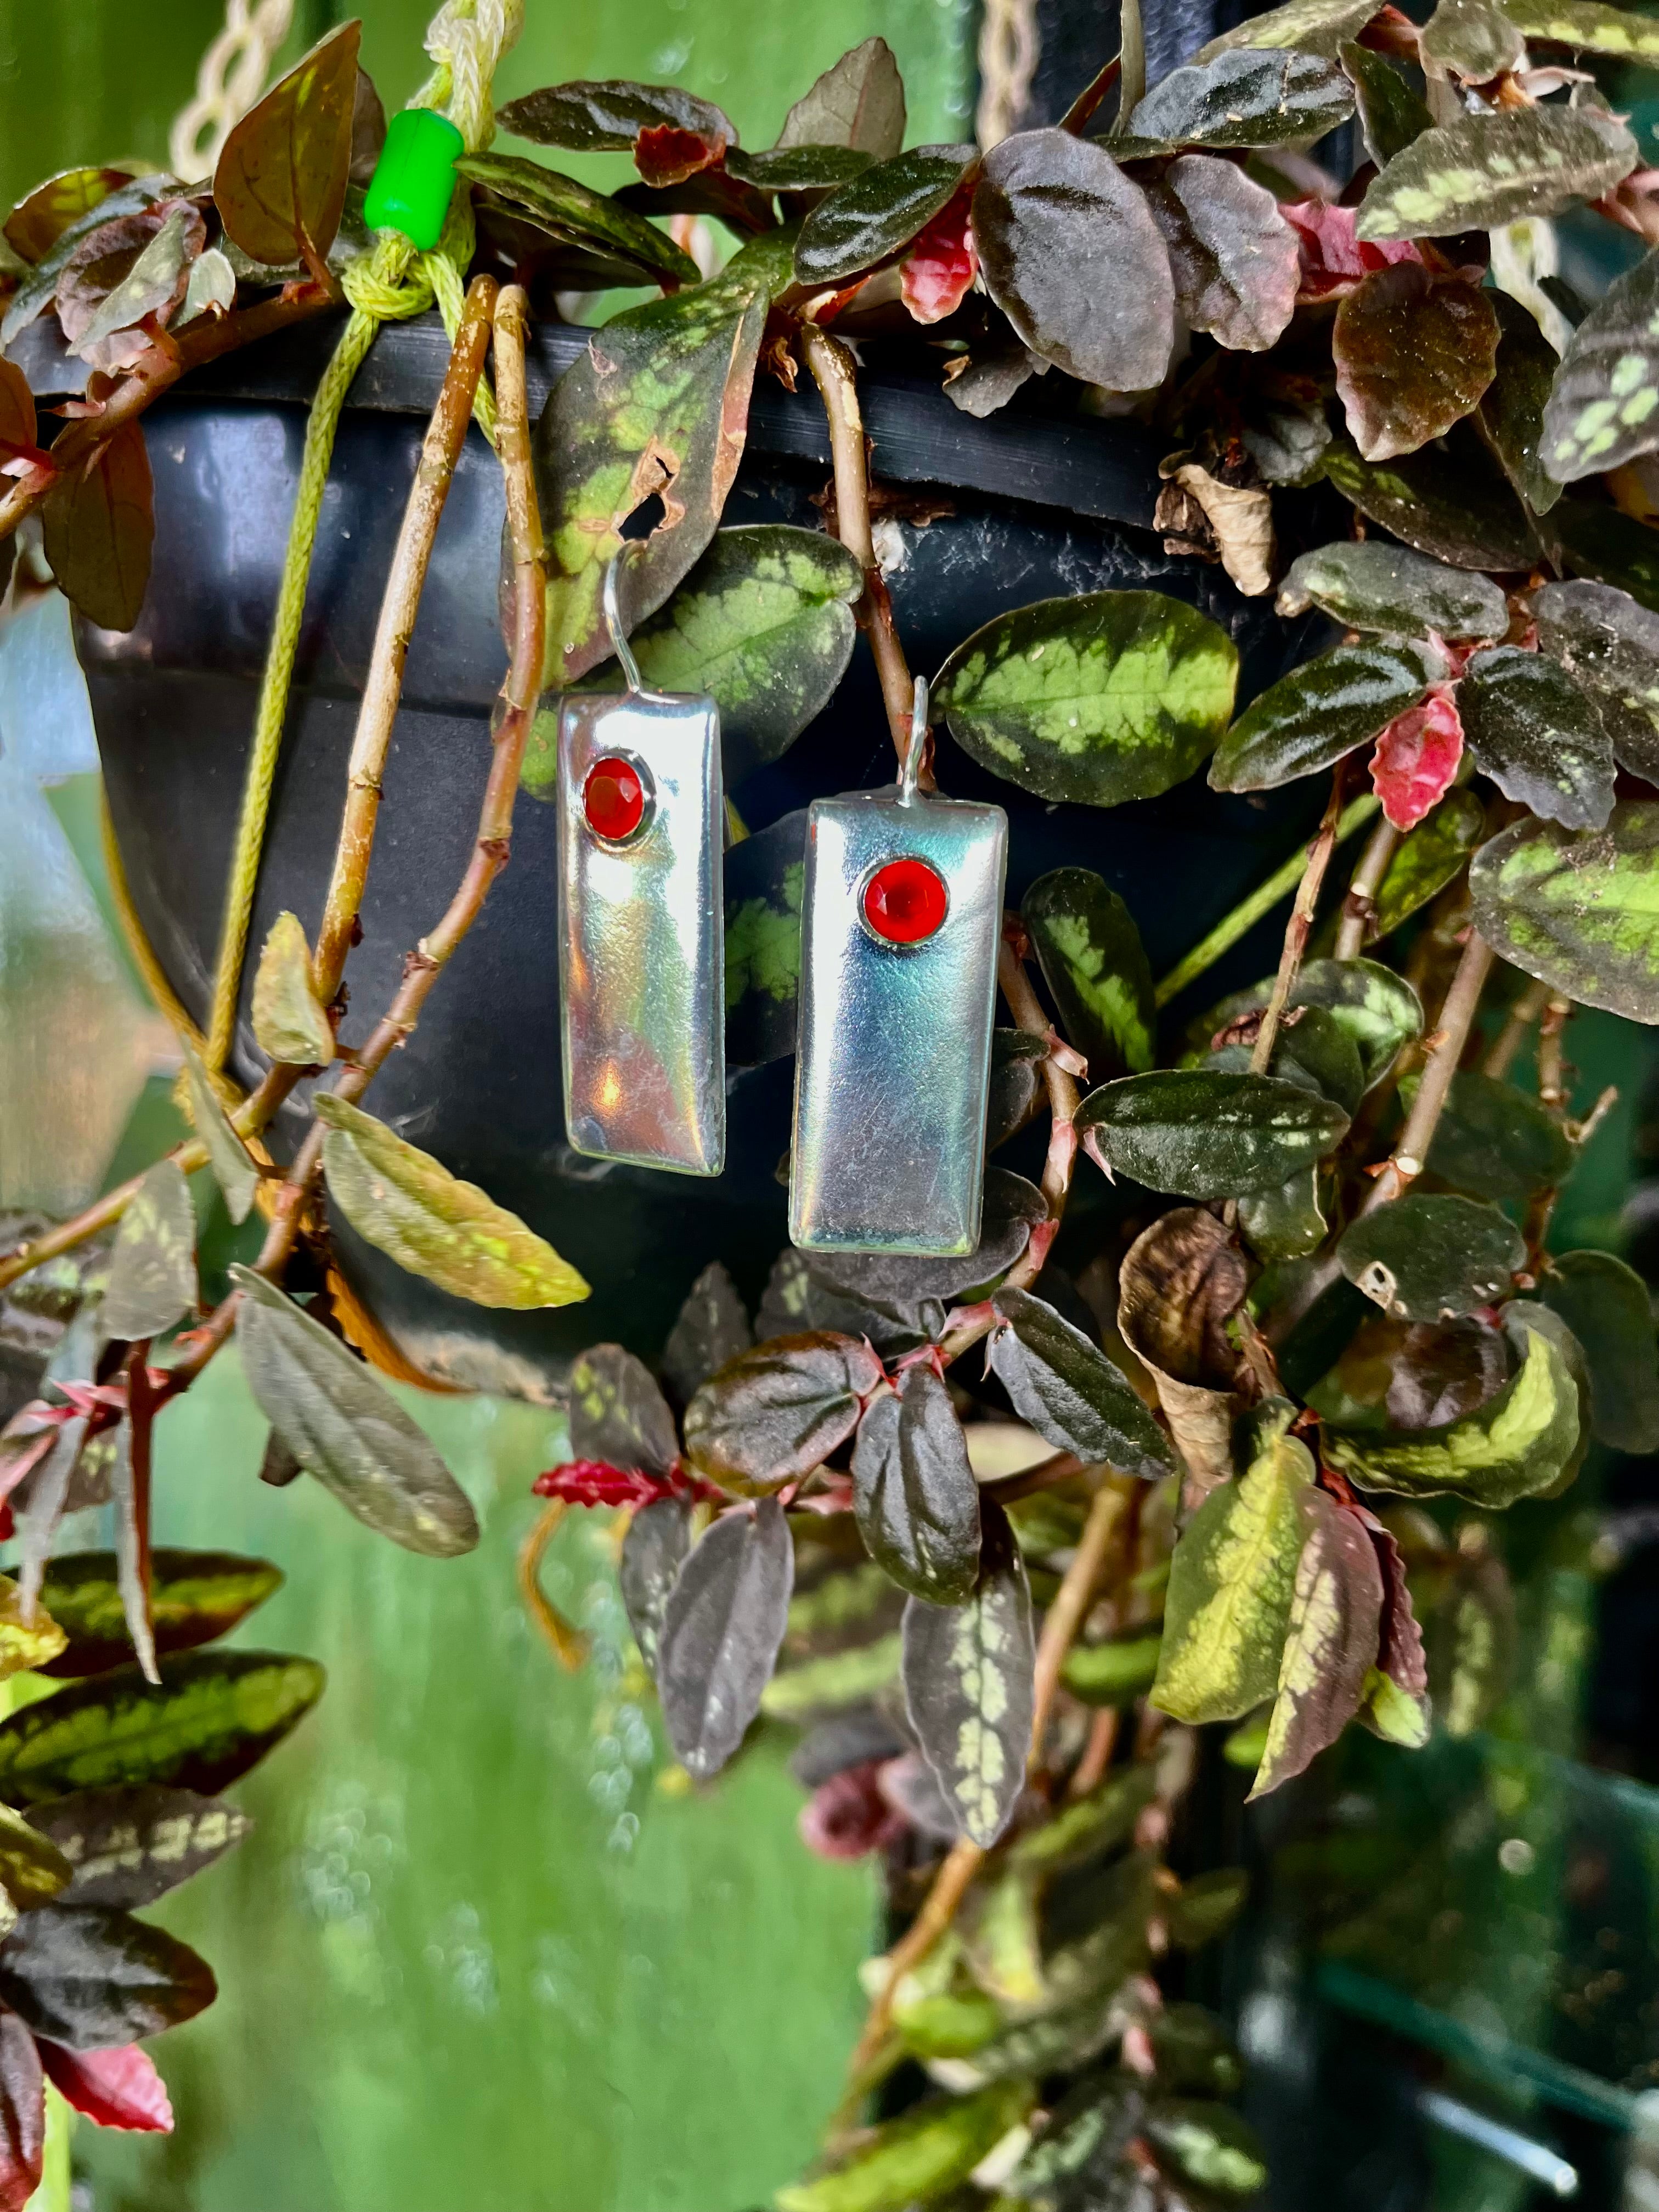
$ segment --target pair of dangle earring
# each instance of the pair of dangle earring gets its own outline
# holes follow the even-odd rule
[[[919,678],[907,750],[896,787],[812,802],[807,824],[790,1208],[791,1240],[806,1250],[957,1255],[979,1243],[988,1093],[1006,848],[1006,817],[1000,806],[945,799],[919,786],[927,723],[927,686]],[[589,1156],[704,1176],[721,1172],[726,1141],[722,866],[725,823],[718,711],[709,697],[657,693],[644,686],[618,617],[618,555],[605,574],[602,608],[627,686],[623,693],[567,695],[558,717],[561,957],[565,1121],[571,1146]]]

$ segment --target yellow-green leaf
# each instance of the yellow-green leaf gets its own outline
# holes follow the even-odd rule
[[[781,2190],[774,2199],[779,2212],[905,2212],[905,2208],[935,2198],[960,2184],[1021,2118],[1030,2101],[1030,2090],[1024,2082],[996,2083],[969,2098],[931,2102],[874,2131],[845,2163],[827,2174]]]
[[[1310,1486],[1298,1499],[1305,1534],[1297,1567],[1276,1693],[1262,1758],[1250,1795],[1259,1797],[1305,1769],[1316,1754],[1334,1741],[1358,1708],[1368,1674],[1377,1658],[1383,1596],[1382,1576],[1370,1537],[1358,1515]]]
[[[398,1137],[379,1119],[325,1091],[314,1100],[319,1118],[327,1125],[323,1159],[331,1197],[359,1234],[408,1270],[456,1296],[483,1306],[527,1309],[562,1306],[587,1297],[590,1287],[581,1275],[517,1216],[497,1204],[477,1185],[457,1178],[437,1160]]]
[[[272,1060],[292,1066],[327,1066],[335,1055],[333,1029],[313,986],[310,951],[302,926],[295,915],[285,910],[274,921],[261,952],[252,996],[252,1024],[260,1048]]]
[[[18,1585],[10,1578],[0,1574],[0,1680],[20,1672],[41,1668],[64,1650],[67,1641],[65,1633],[43,1606],[37,1604],[30,1613],[25,1613]]]
[[[1602,3],[1602,0],[1505,0],[1504,13],[1516,27],[1528,38],[1552,41],[1616,58],[1650,59],[1659,55],[1659,22],[1650,16]]]

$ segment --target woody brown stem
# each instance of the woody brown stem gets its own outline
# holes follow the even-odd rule
[[[1559,994],[1550,996],[1540,1024],[1538,1054],[1539,1097],[1542,1104],[1558,1113],[1568,1102],[1569,1088],[1566,1083],[1562,1038],[1572,1002]]]
[[[1530,1028],[1543,1012],[1550,995],[1547,985],[1534,983],[1516,1000],[1500,1032],[1482,1064],[1482,1072],[1492,1079],[1501,1080],[1507,1077]]]
[[[837,535],[863,571],[864,588],[854,613],[872,647],[896,751],[902,763],[911,740],[914,680],[895,626],[890,595],[875,553],[871,526],[867,450],[853,357],[844,344],[810,321],[799,325],[800,346],[824,405],[830,440]],[[920,776],[923,787],[933,788],[931,766],[924,759]]]
[[[1479,933],[1471,930],[1441,1014],[1440,1023],[1394,1153],[1377,1177],[1360,1211],[1367,1214],[1401,1194],[1421,1173],[1455,1074],[1459,1066],[1482,992],[1494,961],[1493,952]]]
[[[495,279],[481,275],[470,286],[442,386],[429,422],[382,600],[348,770],[347,794],[329,890],[312,965],[318,998],[327,1006],[336,996],[360,911],[380,804],[383,775],[400,697],[407,655],[437,530],[465,440],[489,338],[497,289]]]
[[[1306,949],[1324,879],[1336,842],[1347,762],[1339,763],[1333,776],[1330,794],[1318,830],[1310,845],[1285,932],[1279,969],[1253,1048],[1250,1066],[1252,1073],[1261,1075],[1268,1073],[1278,1031]]]
[[[1354,871],[1345,898],[1334,951],[1339,961],[1357,958],[1363,951],[1369,928],[1375,917],[1376,896],[1400,841],[1400,833],[1385,819],[1378,821]]]
[[[437,926],[405,958],[403,983],[356,1059],[343,1073],[333,1094],[349,1103],[359,1100],[390,1054],[414,1033],[430,989],[481,912],[490,887],[509,861],[514,805],[540,685],[545,604],[545,562],[531,459],[524,361],[527,300],[520,287],[503,289],[495,304],[494,322],[499,452],[506,481],[507,516],[514,561],[514,639],[510,666],[497,702],[491,762],[471,855],[459,886]],[[280,1191],[255,1270],[272,1279],[281,1273],[294,1244],[321,1158],[324,1127],[314,1121]],[[221,1304],[190,1352],[171,1371],[173,1391],[186,1388],[230,1334],[240,1293]]]

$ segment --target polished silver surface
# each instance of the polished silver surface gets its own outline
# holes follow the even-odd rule
[[[970,1252],[979,1241],[988,1078],[1006,865],[1006,820],[1001,808],[889,789],[815,802],[809,811],[791,1198],[791,1238],[802,1249],[946,1255]],[[862,891],[875,870],[906,856],[927,861],[944,880],[950,899],[945,920],[932,937],[909,947],[884,943],[864,925]]]
[[[722,857],[724,826],[717,710],[709,698],[637,692],[567,696],[560,706],[558,793],[563,1073],[568,1141],[580,1153],[702,1176],[720,1173],[726,1156]],[[648,794],[646,817],[633,836],[616,843],[597,836],[586,819],[584,787],[593,763],[617,755],[633,763]]]

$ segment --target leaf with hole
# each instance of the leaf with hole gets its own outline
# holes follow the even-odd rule
[[[1538,1296],[1565,1322],[1583,1349],[1589,1373],[1592,1425],[1597,1438],[1621,1452],[1644,1455],[1659,1450],[1659,1361],[1651,1298],[1648,1287],[1628,1265],[1601,1250],[1578,1250],[1553,1256],[1540,1276]]]
[[[283,1572],[270,1562],[229,1553],[160,1547],[151,1553],[150,1598],[152,1630],[157,1651],[164,1655],[191,1649],[228,1634],[283,1585]],[[49,1674],[67,1679],[88,1676],[129,1663],[133,1655],[124,1613],[115,1557],[110,1551],[58,1554],[47,1564],[40,1599],[66,1640],[60,1650],[38,1662]]]
[[[284,1295],[245,1267],[234,1266],[231,1277],[243,1293],[237,1310],[236,1339],[249,1386],[264,1414],[300,1463],[364,1524],[408,1549],[434,1557],[453,1557],[476,1547],[478,1527],[469,1500],[428,1440],[368,1367]]]
[[[545,678],[550,688],[560,690],[609,655],[599,601],[605,568],[623,543],[621,526],[641,503],[660,496],[665,518],[634,552],[618,583],[624,627],[630,631],[668,599],[712,540],[743,450],[751,386],[770,298],[790,280],[792,234],[775,231],[739,250],[718,277],[611,319],[552,389],[533,436],[533,453],[549,556]]]
[[[240,1224],[251,1211],[259,1180],[258,1169],[232,1125],[199,1056],[187,1039],[180,1039],[185,1066],[191,1122],[208,1150],[210,1164],[233,1224]]]
[[[906,1370],[896,1389],[874,1397],[860,1424],[851,1462],[854,1510],[866,1550],[902,1589],[937,1605],[957,1605],[969,1597],[977,1578],[980,1542],[979,1494],[969,1462],[962,1426],[945,1384],[928,1364],[920,1364]]]
[[[1297,1569],[1309,1527],[1308,1498],[1312,1492],[1315,1466],[1305,1447],[1280,1430],[1267,1436],[1242,1477],[1213,1489],[1181,1534],[1171,1559],[1160,1661],[1150,1701],[1175,1718],[1194,1723],[1239,1717],[1275,1695],[1296,1589]]]
[[[1336,648],[1294,669],[1256,698],[1223,738],[1210,765],[1209,781],[1217,791],[1268,790],[1329,767],[1378,734],[1396,716],[1415,703],[1444,668],[1439,654],[1404,639],[1386,638]]]
[[[149,1686],[136,1666],[121,1668],[64,1688],[0,1722],[0,1797],[27,1808],[74,1791],[137,1784],[160,1784],[212,1796],[246,1772],[282,1741],[321,1694],[325,1679],[321,1667],[307,1658],[240,1650],[182,1653],[168,1661],[160,1687]]]
[[[1079,1135],[1109,1172],[1125,1174],[1150,1188],[1204,1200],[1237,1196],[1281,1185],[1333,1148],[1347,1128],[1349,1117],[1340,1108],[1291,1083],[1252,1074],[1165,1069],[1119,1079],[1089,1093],[1075,1117]]]
[[[255,1036],[260,1048],[272,1061],[296,1066],[327,1066],[335,1056],[334,1029],[313,986],[311,954],[303,927],[296,915],[285,910],[273,921],[262,949],[253,987],[252,1016]]]
[[[811,1472],[854,1431],[863,1401],[883,1377],[881,1363],[866,1343],[830,1332],[811,1332],[765,1343],[732,1360],[697,1392],[687,1411],[684,1430],[687,1459],[696,1472],[737,1496],[752,1496],[776,1490]]]
[[[1369,275],[1339,302],[1331,334],[1338,393],[1345,408],[1347,428],[1363,458],[1372,463],[1416,452],[1474,410],[1495,374],[1499,332],[1495,313],[1481,292],[1458,278],[1435,277],[1419,262],[1402,262]]]
[[[1507,797],[1528,805],[1534,815],[1571,829],[1601,829],[1607,824],[1613,805],[1614,763],[1612,744],[1595,706],[1563,667],[1547,654],[1504,647],[1475,655],[1457,690],[1465,738],[1477,765]]]
[[[525,213],[561,242],[591,252],[598,260],[615,265],[610,281],[617,284],[696,285],[701,276],[696,261],[647,218],[543,164],[492,150],[460,156],[454,165],[459,174],[489,191],[497,199]]]
[[[1525,1264],[1526,1246],[1516,1228],[1494,1206],[1456,1195],[1409,1194],[1357,1219],[1340,1240],[1336,1254],[1345,1275],[1384,1310],[1415,1322],[1430,1322],[1467,1316],[1510,1295],[1513,1275]]]
[[[999,1326],[990,1340],[989,1363],[1019,1416],[1058,1450],[1071,1452],[1087,1463],[1109,1465],[1119,1472],[1156,1481],[1171,1470],[1173,1461],[1168,1441],[1120,1367],[1050,1304],[1024,1290],[1003,1290],[995,1295]]]
[[[121,1220],[113,1247],[101,1311],[101,1326],[110,1336],[134,1341],[161,1336],[195,1305],[198,1291],[195,1252],[196,1219],[187,1180],[175,1162],[163,1159],[148,1171]]]
[[[1273,346],[1287,327],[1295,307],[1300,265],[1298,241],[1271,194],[1228,161],[1196,154],[1177,158],[1147,190],[1147,203],[1166,242],[1178,305],[1189,328],[1212,333],[1222,345],[1234,350],[1262,351]]]
[[[1555,351],[1525,306],[1502,292],[1492,289],[1483,295],[1498,318],[1500,337],[1495,378],[1480,401],[1480,421],[1515,489],[1536,515],[1547,514],[1560,497],[1561,488],[1542,460],[1545,413],[1559,364]]]
[[[63,1873],[58,1881],[49,1863],[42,1878],[64,1889],[63,1902],[76,1905],[131,1909],[151,1904],[222,1857],[252,1830],[252,1820],[229,1802],[185,1789],[150,1784],[88,1789],[55,1797],[33,1808],[32,1824]],[[0,1865],[0,1873],[11,1887],[13,1877]]]
[[[227,237],[257,261],[282,265],[299,258],[315,269],[331,246],[343,214],[350,166],[361,26],[353,21],[326,36],[232,126],[219,155],[213,176],[213,198]]]
[[[1593,201],[1627,174],[1638,160],[1636,142],[1617,118],[1602,111],[1533,106],[1462,116],[1424,133],[1389,162],[1368,187],[1356,227],[1358,238],[1369,240],[1449,236],[1473,228],[1493,228],[1520,219],[1553,216],[1580,199]]]
[[[658,1385],[642,1361],[617,1344],[601,1344],[580,1355],[570,1370],[568,1405],[571,1451],[575,1457],[666,1477],[678,1464],[679,1455],[674,1418]]]
[[[707,1780],[731,1759],[758,1710],[784,1635],[793,1577],[793,1552],[786,1517],[775,1499],[766,1498],[751,1510],[727,1513],[709,1528],[682,1565],[665,1609],[657,1656],[657,1679],[665,1725],[676,1754],[694,1779]]]
[[[803,223],[795,247],[794,270],[798,283],[811,289],[830,286],[862,275],[899,255],[953,199],[979,159],[976,148],[966,144],[918,147],[866,169],[817,203]]]
[[[1485,832],[1485,810],[1477,794],[1467,788],[1454,788],[1397,847],[1379,887],[1376,901],[1375,936],[1383,938],[1425,905],[1455,877]]]
[[[84,464],[58,477],[42,504],[41,519],[46,558],[58,584],[80,613],[99,628],[125,633],[137,620],[149,582],[155,526],[153,481],[142,426],[128,420],[97,447]]]
[[[1433,125],[1428,107],[1388,58],[1351,40],[1340,45],[1338,56],[1354,88],[1358,116],[1366,151],[1380,168]]]
[[[1615,806],[1606,830],[1563,830],[1558,823],[1522,820],[1481,847],[1468,873],[1479,932],[1504,959],[1584,1006],[1602,1006],[1634,1022],[1659,1022],[1659,945],[1651,927],[1659,876],[1659,806],[1645,801]]]
[[[1620,763],[1650,782],[1659,777],[1659,616],[1617,588],[1590,580],[1547,583],[1534,597],[1531,606],[1541,651],[1560,663],[1596,706]]]
[[[1229,48],[1171,71],[1136,106],[1128,119],[1127,133],[1115,142],[1121,159],[1133,159],[1190,147],[1238,149],[1276,146],[1317,138],[1344,123],[1353,112],[1354,94],[1349,80],[1334,62],[1307,52],[1251,46]]]
[[[903,143],[906,112],[902,80],[892,51],[880,37],[872,37],[842,55],[790,109],[776,143],[779,149],[821,145],[853,148],[882,161],[898,155]]]
[[[1456,1497],[1488,1510],[1502,1510],[1521,1498],[1549,1491],[1571,1469],[1581,1449],[1579,1390],[1563,1350],[1542,1324],[1553,1317],[1522,1302],[1507,1310],[1506,1331],[1517,1358],[1515,1371],[1499,1391],[1478,1409],[1445,1425],[1405,1431],[1345,1431],[1327,1422],[1321,1434],[1324,1458],[1360,1488],[1419,1498]]]
[[[986,289],[1022,341],[1037,356],[1080,380],[1119,391],[1145,391],[1162,382],[1175,344],[1174,287],[1167,248],[1143,193],[1101,145],[1057,129],[1022,131],[1005,138],[986,155],[973,203],[972,226]]]
[[[995,617],[968,638],[945,661],[933,696],[957,742],[982,766],[1044,799],[1107,805],[1158,794],[1184,781],[1213,749],[1231,712],[1237,673],[1237,650],[1218,625],[1186,604],[1156,592],[1107,592],[1046,600]]]
[[[1349,440],[1338,436],[1327,448],[1323,465],[1326,479],[1367,518],[1418,550],[1462,569],[1522,570],[1534,565],[1539,550],[1531,526],[1499,464],[1466,423],[1433,447],[1377,464],[1366,463]]]
[[[978,1577],[971,1595],[963,1605],[938,1606],[912,1596],[905,1606],[902,1631],[902,1678],[910,1725],[963,1836],[988,1849],[1006,1828],[1023,1788],[1033,1723],[1035,1650],[1030,1597],[1024,1567],[1005,1511],[988,1498],[981,1501],[981,1540]]]
[[[618,1559],[618,1583],[631,1630],[647,1668],[653,1675],[668,1603],[691,1544],[691,1506],[684,1498],[671,1497],[659,1499],[632,1513]]]
[[[1021,915],[1068,1041],[1084,1055],[1095,1079],[1149,1069],[1155,1060],[1156,1018],[1152,973],[1139,933],[1123,900],[1091,870],[1064,867],[1043,875],[1030,887],[1020,904]]]
[[[567,1305],[590,1295],[585,1279],[522,1220],[368,1113],[327,1091],[318,1091],[313,1103],[326,1130],[322,1158],[330,1199],[357,1233],[404,1268],[451,1295],[482,1306],[523,1310]]]
[[[1200,52],[1198,59],[1204,62],[1218,53],[1242,48],[1295,49],[1330,58],[1337,52],[1342,41],[1355,38],[1378,9],[1365,0],[1287,0],[1285,4],[1251,18],[1209,42]]]

